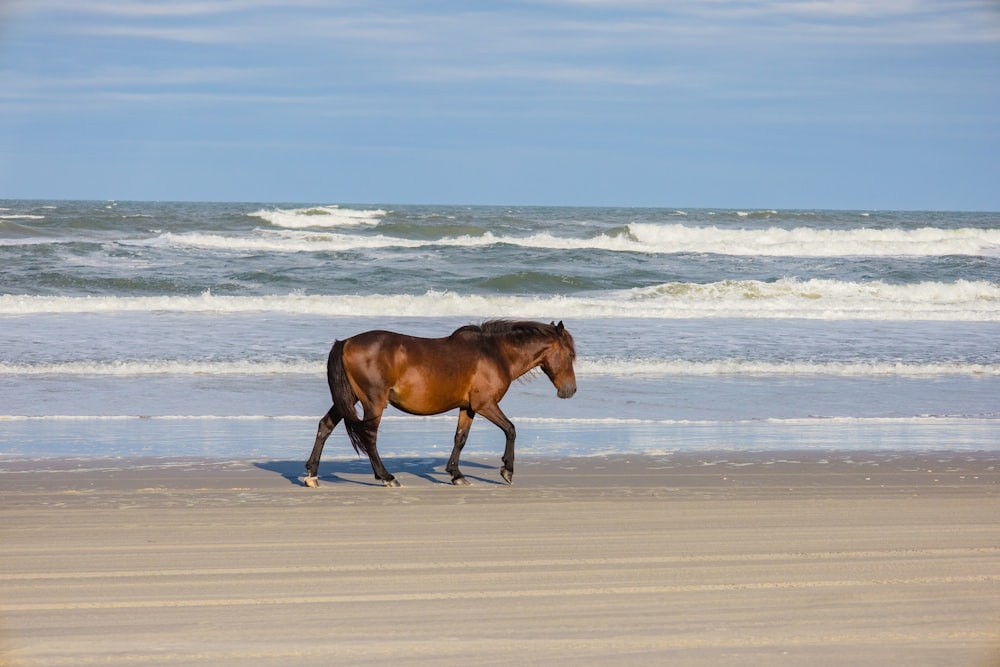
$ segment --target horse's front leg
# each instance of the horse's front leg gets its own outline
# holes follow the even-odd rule
[[[469,485],[470,483],[460,471],[459,466],[459,458],[462,450],[467,440],[471,427],[473,419],[476,413],[470,409],[462,409],[459,413],[459,417],[458,424],[454,439],[454,446],[446,467],[446,472],[452,475],[452,484],[457,485]]]
[[[335,409],[331,408],[328,412],[319,422],[316,437],[311,455],[306,464],[306,468],[307,476],[304,481],[306,486],[314,488],[318,487],[318,469],[321,456],[325,443],[329,436],[340,421],[340,417],[335,415]]]
[[[512,484],[512,480],[514,471],[514,447],[516,436],[516,430],[513,424],[500,409],[498,405],[494,404],[479,410],[480,414],[503,430],[506,437],[505,451],[502,459],[503,465],[500,471],[501,476],[507,484]]]

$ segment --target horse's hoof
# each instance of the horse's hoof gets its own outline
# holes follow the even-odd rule
[[[463,476],[459,477],[452,478],[452,484],[458,486],[471,486],[471,482]]]
[[[306,476],[304,481],[305,486],[311,488],[318,488],[318,477],[314,476]]]
[[[500,471],[501,476],[508,485],[512,485],[513,471],[506,468],[501,468]]]
[[[399,482],[394,478],[392,479],[383,481],[384,485],[389,488],[393,488],[401,486]]]

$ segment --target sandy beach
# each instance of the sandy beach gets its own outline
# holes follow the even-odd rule
[[[325,461],[318,490],[301,486],[302,462],[188,458],[10,459],[0,462],[0,665],[256,664],[569,665],[1000,665],[1000,454],[854,452],[676,453],[671,455],[519,459],[513,487],[499,484],[495,460],[472,459],[463,468],[475,484],[467,489],[449,486],[440,458],[391,458],[386,463],[404,485],[397,490],[376,486],[365,459]]]

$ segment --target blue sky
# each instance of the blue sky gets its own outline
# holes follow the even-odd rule
[[[1000,210],[1000,4],[993,0],[694,1],[588,0],[445,2],[271,0],[0,0],[0,197],[291,202]]]

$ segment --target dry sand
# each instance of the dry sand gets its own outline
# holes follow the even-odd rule
[[[476,484],[466,489],[448,486],[441,459],[388,459],[404,486],[394,490],[375,486],[365,460],[325,462],[317,491],[300,486],[301,463],[177,459],[0,461],[0,665],[164,664],[483,665],[1000,665],[1000,454],[853,453],[674,454],[670,456],[519,460],[513,488],[497,484],[496,461],[471,461],[463,467]]]

